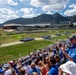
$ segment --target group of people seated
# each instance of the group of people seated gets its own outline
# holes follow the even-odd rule
[[[28,55],[20,58],[19,59],[15,59],[10,61],[9,62],[0,64],[0,75],[76,75],[76,35],[74,35],[70,37],[66,40],[64,41],[59,41],[55,44],[42,49],[40,49],[36,51],[36,50]]]

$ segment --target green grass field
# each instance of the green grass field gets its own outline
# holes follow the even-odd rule
[[[31,53],[36,47],[37,50],[41,48],[43,48],[50,44],[51,44],[55,43],[47,40],[42,40],[40,41],[34,41],[26,42],[22,44],[15,45],[7,47],[0,48],[0,60],[1,64],[3,61],[7,61],[13,59],[19,58],[20,55],[24,56],[28,54],[29,53],[29,49]]]
[[[52,40],[48,40],[34,41],[26,42],[22,44],[15,45],[1,48],[0,46],[0,63],[9,61],[10,60],[15,59],[20,57],[20,55],[24,56],[28,54],[29,50],[32,52],[36,47],[37,51],[38,49],[46,47],[48,45],[55,43],[56,41],[55,41],[51,39]],[[37,30],[37,33],[33,32],[35,33],[29,33],[29,34],[24,32],[21,34],[17,34],[14,32],[6,32],[0,31],[0,44],[11,42],[16,41],[18,41],[22,38],[31,37],[35,38],[47,35],[54,36],[53,38],[56,39],[58,39],[57,42],[58,40],[63,39],[61,40],[66,39],[73,34],[76,34],[76,30],[49,30],[45,31],[39,32]],[[63,34],[61,36],[55,36],[55,34]],[[64,34],[66,32],[71,32],[71,34]],[[10,34],[12,35],[7,35]]]
[[[59,34],[60,33],[62,34],[63,32],[66,32],[66,31],[72,32],[73,33],[75,32],[75,30],[47,30],[47,31],[43,31],[38,33],[38,32],[37,33],[25,33],[24,31],[23,34],[16,34],[15,32],[3,32],[3,31],[0,31],[0,42],[2,45],[3,43],[14,42],[14,41],[17,41],[20,40],[21,38],[33,37],[33,38],[41,37],[41,36],[50,35],[51,36],[51,35]],[[8,34],[11,34],[11,35],[8,35]],[[64,36],[66,36],[65,34]],[[63,37],[66,38],[66,37]],[[58,37],[58,36],[56,38]],[[59,38],[61,38],[59,37]],[[68,36],[68,35],[67,35]]]

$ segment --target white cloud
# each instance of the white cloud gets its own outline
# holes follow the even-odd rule
[[[68,0],[31,0],[31,5],[35,6],[36,7],[43,7],[41,8],[45,11],[53,10],[51,11],[59,11],[65,8],[67,3],[68,3]]]
[[[18,18],[18,17],[15,13],[15,12],[9,9],[3,8],[1,9],[0,10],[0,17],[1,15],[0,19],[0,23],[2,23],[8,20]]]
[[[9,5],[14,5],[14,6],[18,5],[18,3],[13,1],[14,0],[9,0],[7,1]]]
[[[31,18],[35,16],[35,14],[31,13],[33,14],[24,14],[23,17],[26,18]]]
[[[34,7],[39,7],[45,5],[44,1],[47,1],[45,0],[42,2],[41,2],[38,0],[31,0],[31,5],[36,6]]]
[[[68,7],[70,8],[76,8],[76,4],[73,4]]]
[[[64,14],[64,15],[71,16],[76,15],[76,4],[73,4],[68,7],[72,9],[70,9],[65,11]]]
[[[33,8],[23,8],[19,11],[22,11],[27,14],[28,14],[32,11],[29,9],[31,9]]]
[[[0,11],[0,13],[7,15],[14,14],[14,12],[6,8],[1,8]]]
[[[43,7],[43,10],[46,11],[52,10],[53,11],[59,11],[63,9],[63,4],[61,5],[57,4],[53,4],[55,5],[47,5]]]
[[[25,5],[29,5],[31,0],[20,0],[21,3]]]
[[[30,18],[35,16],[36,14],[35,15],[35,10],[32,8],[23,8],[19,11],[23,12],[24,12],[24,13],[23,17],[26,18]]]
[[[18,14],[19,13],[18,9],[15,13]]]
[[[53,14],[51,13],[53,12],[50,11],[46,12],[46,14]]]
[[[19,0],[22,1],[32,1],[30,0]]]

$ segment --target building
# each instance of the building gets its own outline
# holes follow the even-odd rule
[[[51,26],[51,28],[58,28],[59,26],[60,25],[56,23],[52,23]]]
[[[59,21],[59,24],[63,27],[68,27],[70,25],[71,21]]]
[[[41,23],[37,24],[23,24],[25,25],[19,24],[4,24],[4,29],[14,29],[23,30],[27,29],[31,28],[29,29],[33,28],[42,27],[40,28],[50,27],[50,23]]]
[[[23,26],[20,24],[4,24],[4,27],[2,28],[7,29],[18,29],[16,28]]]
[[[73,27],[76,27],[76,22],[73,22]]]

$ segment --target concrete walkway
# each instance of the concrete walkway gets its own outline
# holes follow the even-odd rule
[[[17,42],[13,42],[9,43],[1,44],[0,47],[4,47],[14,45],[23,43],[25,42],[18,41]]]
[[[44,38],[35,38],[35,40],[44,40]]]
[[[1,43],[0,47],[4,47],[13,45],[20,44],[21,44],[25,42],[18,41],[17,42],[13,42],[2,44]],[[43,38],[35,38],[35,40],[43,40]]]

